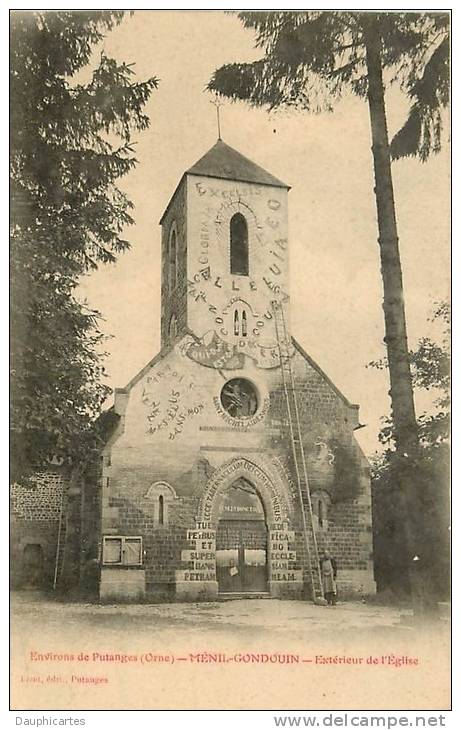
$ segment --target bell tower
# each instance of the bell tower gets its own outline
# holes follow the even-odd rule
[[[162,218],[162,346],[168,345],[187,329],[200,339],[224,342],[238,355],[247,354],[262,368],[274,365],[276,338],[271,301],[276,300],[283,303],[286,320],[288,325],[288,266],[287,185],[223,142],[219,140],[204,156],[184,174]]]

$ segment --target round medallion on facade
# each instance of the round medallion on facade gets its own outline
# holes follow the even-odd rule
[[[234,418],[250,418],[255,414],[258,408],[258,395],[255,386],[248,380],[244,378],[233,378],[226,383],[222,388],[220,397],[221,405],[228,414]]]

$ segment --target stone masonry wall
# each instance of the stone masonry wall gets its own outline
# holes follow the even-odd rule
[[[303,570],[306,585],[309,579],[294,469],[291,459],[291,444],[287,430],[286,405],[279,368],[262,370],[250,365],[237,373],[256,381],[265,404],[262,418],[244,431],[223,418],[215,403],[223,379],[214,368],[204,368],[186,357],[181,340],[175,348],[153,364],[131,388],[123,410],[118,434],[107,448],[103,485],[103,534],[143,536],[145,587],[147,594],[162,590],[172,596],[177,572],[189,569],[181,560],[182,552],[193,549],[187,539],[187,531],[194,528],[200,496],[214,471],[230,459],[246,456],[252,461],[268,464],[277,456],[285,498],[294,505],[289,529],[295,531],[294,549],[296,556],[293,570]],[[357,423],[357,409],[342,398],[330,383],[299,351],[293,355],[293,368],[299,393],[300,415],[310,484],[314,497],[314,513],[318,494],[325,500],[328,510],[326,523],[318,531],[319,546],[329,548],[338,560],[340,585],[360,585],[357,576],[369,576],[362,582],[370,584],[371,518],[368,466],[353,436],[353,428]],[[155,499],[151,498],[150,486],[165,483],[174,494],[167,504],[168,518],[163,526],[157,522]],[[196,403],[202,404],[196,415],[182,416]]]
[[[154,505],[144,501],[135,505],[131,500],[120,498],[110,498],[109,503],[112,515],[117,525],[116,534],[139,536],[143,536],[143,543],[146,591],[148,593],[168,590],[168,585],[172,586],[174,582],[175,572],[183,567],[181,560],[181,551],[187,545],[186,530],[193,526],[198,504],[198,499],[184,497],[175,501],[169,512],[168,524],[161,525],[154,518]]]
[[[186,207],[186,184],[184,180],[175,194],[163,220],[162,227],[162,277],[161,300],[161,339],[162,347],[169,344],[169,326],[172,315],[176,316],[177,333],[183,332],[187,322],[187,230]],[[169,282],[169,275],[168,244],[171,230],[173,223],[176,227],[177,239],[177,285],[174,291],[170,291]]]
[[[353,429],[357,424],[357,408],[344,401],[329,381],[305,359],[295,355],[292,362],[303,442],[319,550],[328,549],[337,560],[338,568],[338,582],[342,591],[360,590],[365,593],[374,590],[372,578],[373,564],[370,471],[368,463],[353,435]],[[283,452],[287,470],[294,476],[295,470],[291,454],[291,445],[287,424],[286,401],[283,388],[271,391],[271,405],[270,414],[275,435],[273,444]],[[319,524],[319,500],[324,506],[323,525]],[[296,551],[301,555],[305,549],[302,534]],[[362,584],[355,579],[361,572],[363,576]]]
[[[32,479],[34,485],[30,487],[24,487],[16,483],[11,486],[11,511],[18,518],[28,521],[55,521],[59,519],[64,479],[59,473],[53,473],[39,472]]]
[[[16,483],[11,486],[10,496],[11,502],[10,510],[11,518],[11,544],[10,549],[12,586],[26,585],[32,579],[27,573],[27,567],[24,560],[24,552],[28,546],[40,546],[43,557],[43,571],[40,581],[43,586],[52,585],[55,561],[59,519],[63,489],[65,481],[61,474],[40,472],[32,480],[35,486],[25,487]]]

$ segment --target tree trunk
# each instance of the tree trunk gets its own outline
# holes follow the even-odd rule
[[[421,498],[418,487],[418,467],[419,443],[409,359],[403,289],[391,169],[391,160],[385,109],[381,54],[381,38],[376,20],[372,17],[366,19],[363,27],[368,73],[368,102],[370,115],[375,184],[375,192],[378,222],[379,243],[383,284],[383,306],[385,322],[385,336],[390,378],[390,395],[396,443],[396,472],[399,476],[400,489],[403,511],[403,524],[406,536],[408,568],[414,609],[416,614],[426,613],[433,604],[427,572],[426,560],[423,560],[424,542],[421,522],[425,517],[420,508]]]

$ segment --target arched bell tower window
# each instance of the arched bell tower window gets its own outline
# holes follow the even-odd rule
[[[177,236],[175,223],[173,223],[170,232],[168,244],[168,274],[170,291],[172,291],[176,288],[177,282]]]
[[[234,311],[234,335],[240,337],[246,337],[248,333],[247,316],[246,309],[236,308]]]
[[[248,226],[245,217],[240,213],[235,213],[230,220],[230,273],[237,275],[249,275],[249,270],[248,234]]]

